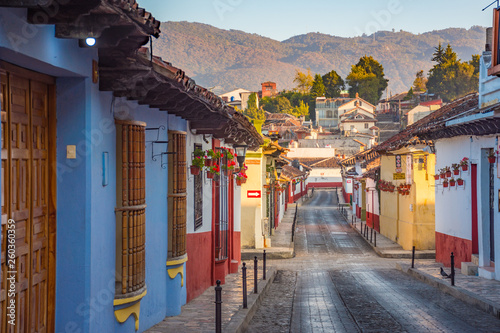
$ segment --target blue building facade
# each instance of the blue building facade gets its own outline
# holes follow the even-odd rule
[[[221,101],[186,77],[182,71],[151,55],[140,47],[159,34],[159,22],[132,1],[94,1],[87,3],[69,0],[51,3],[50,7],[6,1],[0,9],[0,56],[2,128],[2,238],[1,242],[2,256],[1,312],[7,314],[9,304],[16,303],[11,323],[6,315],[0,319],[1,331],[14,323],[21,332],[127,332],[144,331],[167,316],[178,315],[186,301],[185,266],[187,254],[172,258],[172,210],[167,201],[173,187],[172,162],[186,167],[179,159],[187,153],[180,142],[172,147],[172,133],[182,136],[194,128],[207,134],[225,133],[228,142],[244,142],[250,146],[258,146],[260,137],[244,120],[234,121]],[[9,296],[6,244],[9,240],[8,227],[12,221],[16,227],[15,252],[12,259],[17,271],[14,296]],[[95,48],[82,47],[86,36],[96,36]]]

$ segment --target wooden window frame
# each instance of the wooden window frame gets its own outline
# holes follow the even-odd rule
[[[194,175],[194,205],[193,209],[194,215],[193,213],[194,221],[194,230],[197,230],[203,226],[203,172],[201,172],[197,175]],[[194,144],[194,150],[198,149],[202,150],[202,144]]]
[[[145,279],[145,256],[146,202],[145,197],[146,193],[145,184],[145,122],[116,120],[117,144],[116,173],[117,186],[116,191],[117,195],[116,222],[116,291],[115,298],[124,298],[143,293],[146,288]]]
[[[186,237],[187,235],[186,222],[187,176],[186,145],[186,132],[176,131],[169,131],[169,166],[168,170],[169,174],[168,199],[168,219],[169,223],[168,234],[168,258],[173,259],[182,257],[187,253],[186,244]]]
[[[491,66],[488,70],[488,75],[491,76],[493,75],[500,76],[500,18],[500,10],[495,8],[493,10],[493,26],[492,49]]]

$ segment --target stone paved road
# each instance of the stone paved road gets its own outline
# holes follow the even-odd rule
[[[492,316],[474,308],[419,281],[413,279],[395,269],[395,262],[390,259],[379,258],[365,242],[343,219],[336,209],[336,198],[335,191],[319,190],[308,204],[299,208],[299,217],[295,243],[297,256],[293,259],[274,261],[271,264],[279,269],[278,275],[263,303],[253,318],[247,332],[436,332],[500,332],[500,321]]]

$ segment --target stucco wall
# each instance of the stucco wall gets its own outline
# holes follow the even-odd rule
[[[497,147],[496,138],[492,136],[484,137],[474,137],[462,136],[457,138],[438,140],[436,144],[437,155],[436,170],[460,161],[464,157],[468,157],[472,164],[477,164],[478,239],[480,266],[489,266],[490,243],[489,218],[490,214],[489,195],[489,169],[490,165],[486,157],[486,149]],[[436,187],[436,232],[466,240],[472,240],[472,218],[471,167],[467,172],[461,171],[461,177],[465,182],[464,187],[443,189],[441,185]],[[498,190],[500,183],[498,176],[498,159],[494,166],[494,193],[493,208],[495,244],[495,257],[500,259],[500,218],[498,210]],[[495,274],[500,277],[500,265],[497,265]]]

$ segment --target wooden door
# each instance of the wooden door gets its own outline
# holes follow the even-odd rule
[[[53,171],[50,167],[53,154],[49,155],[49,141],[55,142],[55,130],[49,127],[49,114],[53,106],[54,90],[52,78],[4,63],[0,63],[2,101],[2,153],[2,188],[2,254],[2,279],[0,297],[2,313],[6,315],[8,304],[15,300],[15,325],[10,324],[5,316],[1,317],[0,332],[48,332],[53,331],[54,285],[55,207],[55,198],[48,198],[56,186],[50,186]],[[15,270],[7,265],[6,255],[7,227],[10,218],[15,221]],[[7,276],[16,276],[14,297],[10,297]]]

